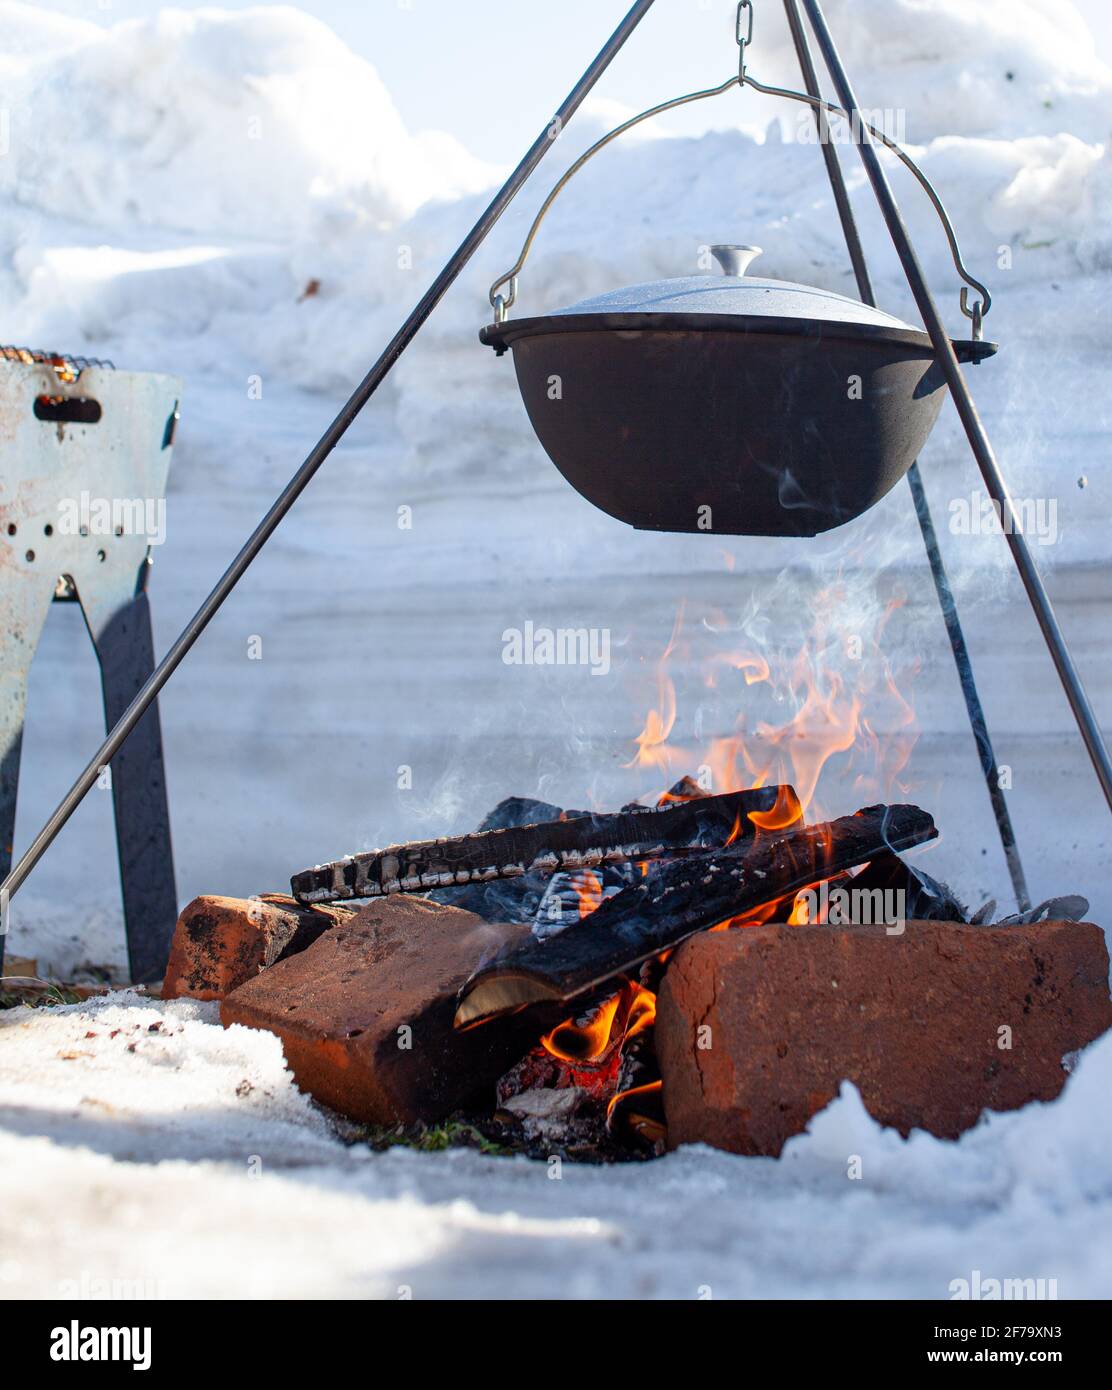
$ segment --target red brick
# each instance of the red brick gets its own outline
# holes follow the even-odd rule
[[[351,915],[348,909],[326,906],[310,909],[283,895],[266,895],[246,900],[204,894],[194,899],[182,912],[176,925],[162,990],[164,1000],[184,996],[207,1000],[219,999],[282,957],[305,948],[322,932]]]
[[[1112,1027],[1108,953],[1102,931],[1094,925],[1060,922],[1004,929],[918,921],[892,937],[882,927],[764,926],[699,935],[683,945],[668,969],[660,993],[656,1035],[670,1145],[701,1141],[742,1154],[774,1155],[836,1096],[843,1079],[854,1082],[873,1118],[907,1135],[913,1127],[952,1139],[975,1124],[983,1109],[1002,1111],[1057,1097],[1067,1077],[1060,1060]],[[1011,1028],[1011,1051],[998,1047],[1002,1025]]]
[[[504,943],[528,935],[528,928],[491,924],[473,914],[410,894],[373,901],[299,954],[281,962],[239,987],[222,1002],[221,1022],[269,1030],[281,1037],[286,1059],[300,1088],[352,1119],[380,1125],[438,1120],[469,1103],[493,1103],[494,1082],[523,1055],[540,1030],[520,1018],[488,1023],[461,1033],[452,1028],[458,989],[478,965]],[[411,1047],[405,1047],[404,1027],[410,1029]]]

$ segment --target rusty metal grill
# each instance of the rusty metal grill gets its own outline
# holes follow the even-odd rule
[[[87,368],[99,368],[115,370],[115,364],[109,360],[9,345],[0,345],[0,359],[25,364],[47,364],[53,366],[60,376],[74,378]]]
[[[164,539],[165,488],[182,386],[177,377],[120,370],[86,357],[0,346],[0,418],[4,423],[0,460],[0,873],[8,869],[14,830],[24,717],[31,663],[54,599],[79,603],[98,658],[107,722],[113,724],[155,668],[147,586],[152,546]],[[154,981],[163,973],[177,908],[160,728],[156,709],[134,733],[138,742],[101,764],[110,766],[131,980]]]

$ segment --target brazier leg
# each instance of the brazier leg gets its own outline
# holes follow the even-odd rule
[[[29,671],[41,634],[52,597],[53,583],[23,575],[15,575],[7,581],[8,592],[3,596],[0,626],[0,877],[7,876],[12,861],[18,785]],[[7,925],[7,902],[0,905],[0,967],[2,971]]]
[[[130,737],[111,760],[111,781],[131,978],[134,983],[153,983],[163,978],[177,914],[177,902],[158,703],[152,703]],[[148,597],[142,584],[132,595],[79,596],[100,665],[107,728],[112,729],[154,669],[153,640]]]

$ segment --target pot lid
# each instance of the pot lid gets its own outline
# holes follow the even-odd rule
[[[744,274],[749,263],[761,250],[746,246],[715,246],[710,248],[724,269],[722,276],[699,275],[642,283],[607,292],[553,312],[552,317],[594,314],[704,314],[783,318],[843,324],[871,325],[884,328],[916,331],[912,325],[854,299],[812,286]]]

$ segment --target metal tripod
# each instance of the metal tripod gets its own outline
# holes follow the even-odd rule
[[[638,0],[543,131],[256,528],[220,580],[145,684],[0,888],[0,912],[6,921],[7,904],[98,778],[98,772],[120,748],[293,504],[368,401],[602,74],[655,1]],[[1020,521],[924,276],[818,0],[802,0],[841,105],[851,121],[866,170],[989,493],[1005,522],[1005,536],[1108,803],[1112,808],[1112,762],[1021,528]],[[859,241],[842,215],[855,268],[865,271]],[[956,628],[951,603],[943,603],[953,645]],[[991,753],[978,739],[987,776]],[[954,646],[960,669],[968,668],[968,659]],[[963,680],[968,704],[975,689]],[[933,528],[923,527],[929,550]],[[970,712],[981,707],[974,698]],[[937,581],[941,570],[932,563]]]

